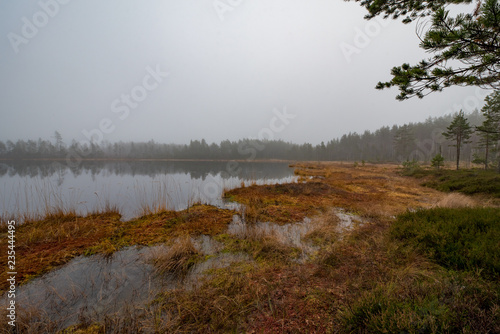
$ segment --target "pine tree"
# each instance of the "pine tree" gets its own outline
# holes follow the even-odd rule
[[[416,141],[415,136],[413,130],[409,125],[406,124],[398,129],[394,137],[394,146],[396,153],[400,160],[409,160],[411,152],[414,150]]]
[[[61,134],[57,131],[55,131],[53,136],[55,140],[55,148],[58,154],[63,154],[64,146],[64,142],[63,142]]]
[[[450,125],[447,127],[447,131],[443,133],[446,139],[452,140],[456,143],[450,146],[455,146],[457,150],[456,155],[456,167],[458,171],[459,165],[461,148],[462,144],[467,143],[473,131],[469,123],[465,117],[462,109],[454,118]]]
[[[470,4],[473,0],[428,0],[424,1],[404,0],[346,0],[358,2],[368,10],[367,20],[378,15],[395,19],[403,16],[403,23],[408,23],[424,16],[432,16],[428,25],[420,24],[421,29],[430,28],[419,37],[421,41],[420,47],[434,56],[415,65],[405,64],[393,68],[391,72],[393,79],[388,82],[379,82],[376,88],[381,89],[395,86],[399,88],[400,92],[396,99],[403,100],[416,96],[421,98],[432,92],[439,91],[451,86],[474,86],[500,88],[500,4],[498,0],[488,0],[478,1],[478,5],[469,11],[461,13],[453,17],[449,10],[451,4]]]
[[[481,126],[476,127],[476,130],[479,134],[480,138],[480,145],[485,148],[485,168],[488,169],[489,155],[491,148],[495,148],[496,145],[500,139],[500,91],[496,91],[490,95],[486,97],[485,102],[486,102],[482,110],[485,119]],[[500,160],[498,170],[500,173]]]
[[[494,145],[495,133],[494,134],[495,129],[493,125],[488,120],[488,116],[485,114],[486,118],[481,126],[476,126],[476,130],[479,136],[479,147],[484,148],[484,158],[483,162],[485,166],[485,169],[488,169],[489,159],[492,145]]]
[[[438,171],[442,165],[443,167],[444,162],[444,158],[440,153],[433,157],[433,159],[431,161],[432,166],[435,167]]]
[[[437,170],[441,169],[439,168],[444,165],[444,158],[441,153],[441,145],[439,148],[439,153],[432,158],[431,163],[434,168],[435,166]]]

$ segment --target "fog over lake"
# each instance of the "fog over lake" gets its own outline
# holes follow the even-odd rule
[[[109,162],[92,161],[82,163],[76,167],[70,168],[59,163],[49,162],[0,162],[0,207],[4,215],[19,219],[26,214],[31,215],[42,214],[61,207],[67,210],[76,210],[80,215],[103,209],[109,205],[117,207],[125,220],[141,215],[148,208],[163,205],[170,209],[181,210],[196,202],[206,203],[222,207],[227,206],[221,198],[224,189],[230,189],[241,186],[243,181],[246,185],[253,184],[288,182],[294,180],[293,169],[286,163],[183,161],[155,161]]]

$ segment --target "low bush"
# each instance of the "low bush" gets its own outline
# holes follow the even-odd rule
[[[486,281],[472,274],[455,273],[444,274],[439,280],[428,278],[420,278],[416,280],[405,280],[382,284],[372,290],[367,291],[352,304],[347,307],[342,307],[338,315],[338,320],[341,324],[340,333],[491,333],[500,332],[498,302],[498,288],[491,282]]]
[[[415,246],[439,264],[447,268],[458,270],[482,271],[487,275],[492,275],[497,277],[500,272],[500,208],[434,208],[414,212],[410,212],[400,215],[390,229],[391,236],[396,239]]]
[[[445,192],[460,192],[468,195],[477,194],[484,194],[500,198],[500,174],[492,170],[441,170],[433,173],[427,170],[427,175],[432,175],[431,179],[425,182],[423,185]]]
[[[419,173],[422,169],[418,161],[414,160],[410,161],[409,160],[402,162],[402,174],[406,176],[412,176]]]

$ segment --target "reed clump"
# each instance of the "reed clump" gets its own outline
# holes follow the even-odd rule
[[[274,233],[269,233],[267,234],[257,230],[254,226],[252,226],[245,230],[243,234],[233,235],[223,234],[216,236],[216,240],[223,243],[225,246],[223,251],[235,253],[245,253],[250,255],[255,261],[264,262],[289,263],[292,259],[297,257],[300,253],[298,249],[282,242],[278,236]]]
[[[171,247],[166,250],[161,251],[156,255],[152,261],[155,267],[155,270],[158,275],[172,274],[179,277],[185,276],[191,267],[198,262],[201,255],[194,246],[190,236],[185,236],[176,240]]]

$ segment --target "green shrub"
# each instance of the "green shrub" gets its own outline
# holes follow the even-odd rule
[[[458,270],[481,270],[485,274],[497,277],[500,272],[500,209],[492,208],[462,208],[458,209],[440,208],[416,211],[400,215],[392,226],[390,232],[392,237],[415,246],[439,264],[447,268]]]
[[[407,160],[407,161],[402,162],[402,166],[403,170],[402,169],[402,174],[406,176],[411,176],[423,169],[422,168],[417,160],[413,160],[411,161]]]
[[[373,290],[367,291],[350,305],[340,309],[338,320],[341,325],[340,333],[491,333],[500,331],[498,304],[498,285],[484,280],[472,274],[455,273],[443,274],[440,279],[420,278],[415,280],[399,281],[382,284]]]
[[[487,194],[500,198],[500,175],[496,171],[490,170],[442,170],[433,174],[433,178],[422,185],[446,192],[459,192],[470,195],[475,194]]]
[[[444,166],[444,158],[440,153],[433,157],[433,159],[431,161],[431,165],[437,169],[438,169],[439,171],[440,167]]]

